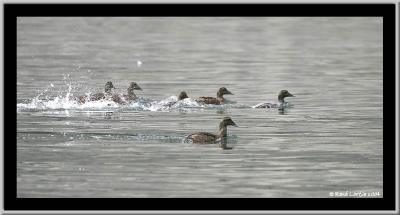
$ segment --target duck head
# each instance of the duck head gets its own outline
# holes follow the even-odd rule
[[[233,93],[232,93],[228,90],[226,89],[228,88],[222,87],[218,90],[217,95],[217,97],[222,97],[224,95],[228,94],[233,95]]]
[[[223,126],[225,127],[229,125],[236,127],[238,127],[234,121],[229,117],[224,117],[220,124],[220,127]]]
[[[294,97],[294,95],[293,95],[286,90],[281,90],[278,96],[278,101],[283,102],[284,100],[284,98],[289,97]]]
[[[128,88],[128,92],[133,92],[133,90],[138,90],[142,91],[142,88],[135,82],[131,82]]]
[[[188,98],[188,97],[185,91],[183,91],[179,94],[178,99],[178,100],[182,100]]]
[[[115,88],[112,83],[113,82],[109,81],[105,84],[105,91],[106,93],[110,93],[111,91],[111,89],[115,89]]]

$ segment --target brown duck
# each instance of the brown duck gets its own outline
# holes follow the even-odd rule
[[[121,97],[117,94],[113,94],[111,97],[111,100],[119,104],[127,104],[127,102],[130,102],[136,99],[137,99],[137,97],[134,93],[134,90],[142,90],[139,85],[135,82],[131,82],[130,85],[127,90],[128,94]]]
[[[127,93],[128,93],[127,95],[123,95],[123,99],[128,102],[135,100],[138,98],[134,92],[134,90],[138,90],[142,91],[142,88],[135,82],[131,82],[128,88],[127,89]]]
[[[217,95],[217,97],[216,98],[212,97],[200,97],[195,101],[207,104],[218,104],[218,105],[224,102],[225,100],[223,96],[224,95],[233,95],[233,93],[232,93],[224,87],[222,87],[218,90]]]
[[[233,120],[229,117],[224,117],[219,126],[219,130],[216,134],[205,132],[199,132],[191,134],[186,137],[187,140],[191,140],[193,144],[212,144],[217,143],[217,140],[220,140],[220,147],[224,149],[231,149],[226,146],[227,144],[227,126],[229,125],[237,127],[237,126]]]
[[[97,101],[99,100],[107,98],[105,97],[110,97],[112,96],[111,91],[111,89],[115,89],[111,81],[109,81],[105,84],[105,88],[104,93],[97,93],[89,95],[89,97],[87,96],[79,96],[77,99],[79,103],[85,103],[87,101]]]

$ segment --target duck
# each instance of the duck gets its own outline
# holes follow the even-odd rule
[[[128,94],[126,95],[122,95],[122,97],[117,94],[113,94],[111,97],[111,100],[118,104],[123,105],[127,104],[129,102],[133,101],[137,99],[137,97],[134,93],[134,90],[142,90],[142,88],[135,82],[131,82],[128,88],[127,89]]]
[[[107,98],[112,96],[111,90],[114,89],[115,89],[112,82],[110,81],[108,81],[107,83],[106,81],[104,93],[101,92],[99,93],[92,94],[88,96],[79,96],[77,99],[79,103],[84,103],[87,101],[96,101]]]
[[[125,101],[128,102],[135,100],[138,98],[134,92],[134,90],[138,90],[142,91],[142,88],[135,82],[131,82],[128,88],[127,89],[127,93],[129,94],[122,96]]]
[[[284,102],[285,104],[284,98],[289,97],[296,97],[290,93],[286,90],[281,90],[278,95],[278,104],[274,103],[261,103],[254,106],[252,107],[255,108],[283,108]]]
[[[182,100],[188,98],[187,93],[184,91],[182,91],[178,96],[178,97],[177,101],[170,101],[167,103],[162,105],[165,107],[170,107],[176,104],[177,102]]]
[[[188,96],[186,92],[184,91],[180,92],[180,93],[178,97],[178,101],[188,98]]]
[[[229,117],[224,117],[220,123],[219,127],[219,131],[215,134],[206,132],[201,132],[193,133],[189,135],[184,139],[189,140],[194,144],[213,144],[217,143],[217,140],[220,140],[220,144],[219,146],[224,149],[232,149],[228,147],[227,146],[227,126],[231,126],[238,127],[234,121]]]
[[[198,102],[208,104],[216,104],[218,105],[224,102],[225,100],[223,96],[224,95],[235,95],[232,93],[224,87],[221,87],[217,92],[217,96],[216,98],[212,97],[200,97],[197,99],[195,100]]]

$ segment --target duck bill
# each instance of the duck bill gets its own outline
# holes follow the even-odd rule
[[[235,127],[237,127],[239,126],[235,123],[233,121],[231,125]]]
[[[224,94],[233,95],[234,95],[232,92],[228,91]]]
[[[138,86],[134,89],[137,90],[143,91],[142,90],[142,88]]]
[[[287,97],[296,97],[290,93],[288,93]]]

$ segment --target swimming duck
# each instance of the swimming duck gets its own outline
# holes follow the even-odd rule
[[[254,106],[252,107],[255,108],[282,108],[284,104],[284,98],[289,97],[294,97],[294,95],[293,95],[286,90],[281,90],[279,94],[278,95],[278,100],[279,104],[269,103],[261,103]]]
[[[105,89],[104,93],[97,93],[89,95],[89,98],[86,97],[88,96],[80,96],[77,98],[78,102],[83,103],[87,101],[97,101],[103,99],[107,98],[105,97],[110,97],[112,96],[111,91],[111,89],[115,89],[111,81],[107,81],[105,85]]]
[[[138,90],[142,91],[142,88],[135,82],[131,82],[128,88],[127,89],[127,93],[128,93],[127,95],[123,95],[124,100],[128,102],[132,101],[136,99],[137,99],[137,97],[134,92],[134,90]]]
[[[237,127],[237,126],[233,120],[229,117],[224,117],[219,126],[219,130],[216,134],[205,132],[199,132],[191,134],[186,137],[186,139],[190,140],[195,144],[211,144],[215,143],[219,139],[221,140],[220,145],[221,148],[226,149],[231,149],[226,146],[227,142],[227,126],[229,125]]]
[[[178,101],[188,98],[188,97],[185,91],[184,91],[180,92],[180,93],[178,97]]]
[[[224,102],[226,100],[223,97],[223,95],[228,95],[226,94],[233,95],[233,93],[232,93],[224,87],[222,87],[218,90],[217,94],[217,98],[211,97],[200,97],[195,101],[207,104],[218,104],[218,105]]]
[[[171,101],[163,105],[163,106],[168,107],[170,107],[177,103],[177,102],[182,100],[188,98],[188,97],[185,91],[182,91],[178,96],[178,100],[176,101]]]

